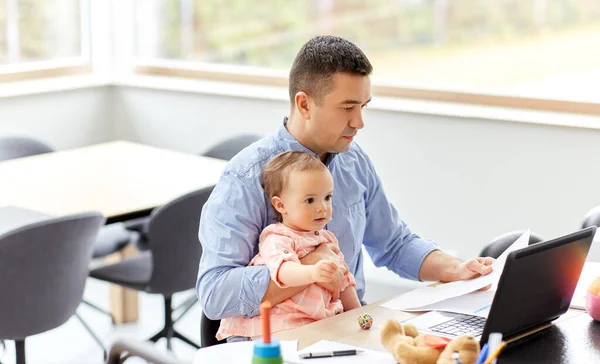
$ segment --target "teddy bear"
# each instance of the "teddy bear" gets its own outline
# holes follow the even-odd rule
[[[381,334],[381,341],[386,350],[392,353],[394,357],[399,364],[453,364],[457,363],[468,364],[474,364],[479,356],[479,343],[470,335],[463,335],[452,339],[425,334],[420,334],[416,328],[410,324],[403,324],[393,319],[389,319],[383,328]]]

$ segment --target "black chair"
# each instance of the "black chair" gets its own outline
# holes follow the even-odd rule
[[[511,245],[525,232],[523,231],[514,231],[502,235],[495,238],[489,243],[483,249],[480,254],[481,257],[490,257],[497,258]],[[531,231],[529,241],[529,245],[541,242],[546,240],[539,235]]]
[[[0,339],[15,340],[16,364],[26,364],[25,348],[25,341],[27,337],[41,333],[60,326],[74,314],[82,299],[94,242],[99,229],[104,224],[105,218],[99,213],[84,213],[75,215],[47,219],[25,225],[0,235],[0,291],[2,295],[0,302]],[[90,333],[98,343],[98,338],[91,331]]]
[[[582,228],[586,228],[592,226],[600,227],[600,206],[596,206],[589,211],[588,212],[585,216],[582,224]]]
[[[220,326],[220,320],[214,320],[210,319],[202,312],[201,321],[201,347],[203,348],[224,343],[226,343],[226,340],[217,340],[216,335]]]
[[[177,338],[197,348],[198,345],[175,330],[174,325],[197,301],[195,295],[173,310],[172,303],[173,294],[191,289],[195,287],[196,280],[202,249],[198,239],[198,232],[201,209],[213,190],[213,186],[189,193],[154,210],[151,214],[148,233],[148,250],[118,263],[98,268],[90,272],[90,277],[116,284],[132,289],[152,293],[161,294],[164,298],[164,328],[148,340],[155,342],[161,338],[166,338],[167,348],[171,351],[171,338]],[[173,319],[173,312],[183,310],[177,318]]]
[[[200,155],[202,156],[226,160],[230,160],[243,149],[262,138],[262,136],[254,134],[242,134],[237,136],[224,140],[210,148]]]
[[[144,360],[148,363],[157,364],[185,364],[177,360],[171,356],[165,354],[157,351],[157,349],[146,343],[135,341],[128,339],[120,338],[113,343],[109,352],[106,364],[120,364],[129,358],[139,358]]]

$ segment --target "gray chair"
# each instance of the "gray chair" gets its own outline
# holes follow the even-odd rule
[[[135,341],[134,340],[121,338],[115,341],[111,346],[106,364],[121,364],[127,359],[131,357],[143,359],[148,363],[157,364],[185,364],[176,359],[158,351],[153,347],[147,343]]]
[[[242,134],[237,136],[221,141],[204,152],[200,155],[202,156],[226,160],[230,160],[243,149],[262,138],[262,136],[254,134]],[[147,250],[148,232],[149,217],[142,217],[142,218],[130,220],[125,222],[125,227],[130,230],[139,233],[138,245],[137,246],[139,250]]]
[[[487,245],[483,249],[480,254],[481,257],[490,257],[497,258],[511,245],[525,232],[523,231],[514,231],[502,235],[495,238]],[[529,245],[535,244],[543,241],[547,239],[545,239],[539,235],[533,232],[530,233]]]
[[[148,234],[148,250],[134,257],[129,258],[117,263],[92,270],[89,275],[94,278],[136,290],[152,293],[161,294],[164,299],[164,328],[148,340],[155,342],[162,338],[166,338],[167,348],[171,351],[171,338],[177,338],[198,349],[198,345],[175,330],[174,325],[197,301],[195,295],[177,308],[172,308],[172,296],[176,293],[192,289],[195,285],[202,249],[198,239],[198,232],[201,209],[213,190],[212,186],[182,196],[153,211],[150,218]],[[182,311],[177,318],[173,318],[173,312]]]
[[[102,227],[97,235],[92,254],[93,258],[101,258],[121,250],[129,243],[137,243],[140,237],[139,233],[133,230],[126,229],[124,223],[114,223]],[[21,136],[0,137],[0,161],[25,157],[54,152],[53,148],[47,144],[39,140],[33,138]],[[110,313],[88,301],[83,300],[83,303],[99,312],[110,316],[114,324],[115,320]]]
[[[41,333],[60,326],[72,316],[81,302],[91,259],[92,248],[99,229],[104,223],[104,217],[97,213],[84,213],[75,215],[53,218],[29,224],[4,233],[0,237],[0,291],[2,295],[0,302],[0,339],[15,340],[16,364],[25,364],[25,341],[27,337]]]
[[[262,138],[262,136],[254,134],[242,134],[222,141],[205,151],[202,155],[208,157],[226,160],[230,160],[243,149]]]
[[[4,137],[0,138],[0,161],[13,159],[41,154],[49,153],[54,151],[50,146],[36,139],[25,137],[15,136],[13,137]]]

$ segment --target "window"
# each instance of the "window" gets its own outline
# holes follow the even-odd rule
[[[365,51],[374,65],[374,86],[392,94],[403,89],[398,95],[425,97],[437,94],[431,91],[449,92],[453,95],[504,95],[507,101],[514,97],[561,100],[600,104],[600,1],[594,0],[279,0],[252,1],[242,0],[136,0],[136,54],[141,63],[167,66],[176,60],[197,64],[214,64],[245,67],[257,67],[273,70],[287,70],[300,46],[309,38],[318,34],[331,34],[343,36],[353,41]],[[600,112],[597,106],[592,106],[596,113]],[[150,66],[145,71],[153,72]]]
[[[77,69],[77,73],[82,70],[81,64],[89,63],[88,47],[85,43],[89,30],[82,25],[89,23],[84,15],[88,1],[78,0],[0,0],[0,81],[8,81],[34,77],[45,77],[38,70],[43,69],[54,69],[47,76],[61,74],[60,68],[69,69],[69,73]],[[82,68],[89,71],[89,65]],[[34,75],[27,74],[35,70]]]

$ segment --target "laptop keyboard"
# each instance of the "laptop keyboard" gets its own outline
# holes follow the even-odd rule
[[[434,326],[430,327],[430,330],[444,334],[456,336],[466,334],[470,334],[476,337],[481,337],[486,322],[486,318],[477,316],[464,315]]]

